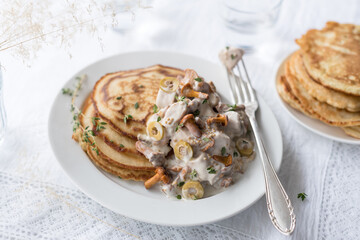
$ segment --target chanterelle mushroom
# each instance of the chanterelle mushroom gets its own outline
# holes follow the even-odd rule
[[[223,126],[226,126],[228,122],[227,116],[223,114],[219,114],[215,117],[214,117],[207,119],[207,124],[210,125],[213,123],[219,123]]]
[[[157,173],[154,176],[147,180],[144,184],[146,189],[148,189],[150,188],[158,182],[161,181],[167,184],[170,182],[170,178],[165,174],[165,171],[163,167],[157,167],[155,171]]]
[[[227,167],[231,165],[232,163],[232,155],[229,154],[228,156],[220,156],[216,155],[212,156],[213,159],[224,164]]]
[[[193,114],[188,114],[184,116],[180,122],[180,124],[185,126],[189,131],[192,135],[198,138],[201,137],[202,133],[201,131],[195,122]]]
[[[191,84],[189,83],[188,83],[184,85],[181,90],[181,94],[186,97],[193,97],[197,98],[206,99],[208,98],[208,94],[200,92],[194,91],[192,88]]]

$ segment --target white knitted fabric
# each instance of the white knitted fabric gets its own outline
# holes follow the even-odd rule
[[[177,1],[155,0],[153,9],[136,12],[136,21],[131,31],[124,34],[109,31],[102,36],[105,48],[102,52],[97,43],[88,36],[82,36],[74,42],[71,60],[61,49],[45,48],[33,62],[31,68],[24,67],[21,61],[9,57],[6,53],[0,53],[0,62],[6,67],[3,72],[6,107],[9,121],[8,131],[4,142],[0,147],[0,239],[222,239],[287,239],[273,228],[266,209],[264,197],[248,209],[231,218],[212,224],[193,227],[165,227],[140,222],[119,215],[101,206],[77,189],[59,166],[50,148],[47,133],[47,121],[52,101],[65,82],[80,69],[97,60],[114,54],[136,50],[165,50],[187,53],[217,62],[217,53],[226,43],[223,24],[218,18],[218,8],[214,1],[195,1],[187,0]],[[293,203],[298,222],[291,239],[358,239],[360,234],[360,184],[360,147],[337,143],[319,136],[301,127],[280,106],[274,84],[274,76],[279,64],[296,46],[293,40],[312,28],[320,28],[329,20],[360,23],[360,4],[356,0],[342,1],[329,0],[313,1],[284,1],[278,24],[259,46],[260,52],[245,59],[256,90],[267,102],[276,116],[282,131],[284,143],[284,156],[279,176]],[[296,195],[301,192],[307,193],[307,199],[302,202]]]

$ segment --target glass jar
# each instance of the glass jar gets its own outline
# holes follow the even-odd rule
[[[267,38],[266,36],[277,21],[283,0],[222,0],[219,8],[219,12],[226,26],[225,30],[226,42],[229,45],[243,48],[245,51],[250,52],[254,51],[256,46],[262,44]]]

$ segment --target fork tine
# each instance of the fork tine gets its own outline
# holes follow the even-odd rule
[[[237,97],[237,102],[234,103],[236,104],[241,104],[245,102],[247,100],[244,97],[240,88],[240,85],[238,81],[237,77],[233,71],[231,71],[234,83],[235,83],[235,90],[237,94],[238,98]]]
[[[237,68],[239,72],[239,74],[236,78],[237,82],[241,89],[241,94],[242,94],[245,101],[244,102],[246,103],[250,101],[249,93],[248,93],[246,84],[242,79],[241,73],[239,68],[237,64]]]
[[[236,91],[236,86],[235,88],[233,77],[233,73],[228,70],[227,71],[228,80],[231,90],[232,98],[234,103],[238,102],[239,98],[239,97]]]
[[[241,62],[245,73],[246,81],[248,85],[248,90],[250,95],[250,99],[251,101],[255,101],[257,100],[254,89],[253,89],[250,78],[249,77],[245,64],[244,60],[242,59],[241,58]],[[237,67],[240,73],[241,73],[240,71],[239,64],[237,64]]]

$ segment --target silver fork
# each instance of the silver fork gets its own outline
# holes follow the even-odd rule
[[[296,223],[296,219],[291,202],[282,185],[273,167],[264,145],[256,119],[255,113],[258,108],[258,102],[254,90],[251,85],[250,79],[247,72],[243,59],[240,59],[241,67],[239,67],[239,62],[236,66],[236,70],[238,71],[238,75],[234,74],[234,70],[227,70],[229,83],[232,90],[233,99],[236,104],[243,104],[246,106],[245,110],[249,118],[257,145],[262,164],[264,174],[266,190],[266,199],[268,212],[271,220],[276,229],[285,235],[289,235],[293,232]]]

